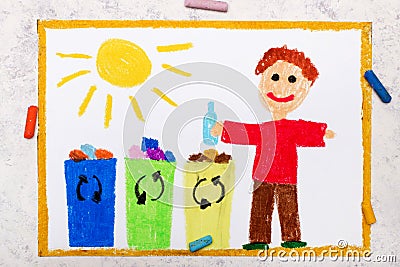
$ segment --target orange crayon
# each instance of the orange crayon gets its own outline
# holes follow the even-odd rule
[[[28,108],[27,115],[25,129],[24,136],[25,138],[30,139],[34,136],[36,124],[38,109],[39,108],[35,106],[31,106]]]

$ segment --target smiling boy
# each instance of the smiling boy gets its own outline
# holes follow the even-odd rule
[[[267,249],[271,241],[271,224],[274,205],[276,202],[281,226],[282,246],[292,248],[306,246],[306,242],[301,241],[301,236],[297,196],[297,168],[298,164],[297,147],[325,147],[324,138],[333,138],[335,133],[327,129],[327,124],[300,120],[286,120],[287,114],[299,107],[306,97],[319,74],[310,59],[305,57],[303,52],[282,47],[278,48],[270,48],[259,62],[255,71],[256,75],[262,74],[259,86],[259,91],[261,98],[268,106],[274,120],[258,124],[251,124],[228,121],[216,124],[211,131],[212,136],[221,136],[221,140],[226,143],[257,146],[252,175],[254,182],[249,234],[249,244],[242,245],[244,249]]]

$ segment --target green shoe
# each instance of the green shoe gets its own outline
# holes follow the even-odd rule
[[[248,250],[268,250],[269,248],[268,244],[267,243],[263,243],[259,242],[257,243],[250,243],[243,245],[242,244],[243,249]]]
[[[281,246],[285,248],[299,248],[304,247],[308,244],[306,242],[300,241],[286,241],[281,243]]]

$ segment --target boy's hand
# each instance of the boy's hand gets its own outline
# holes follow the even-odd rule
[[[324,137],[328,139],[333,139],[335,136],[336,135],[335,132],[334,132],[331,130],[326,130]]]
[[[210,131],[211,135],[215,137],[220,136],[222,134],[223,128],[223,123],[221,122],[216,122],[216,123]]]

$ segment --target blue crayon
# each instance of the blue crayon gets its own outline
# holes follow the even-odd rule
[[[378,78],[372,70],[369,70],[365,72],[364,76],[365,78],[374,90],[378,95],[382,101],[382,102],[387,103],[388,103],[391,101],[391,97],[387,91]]]
[[[209,235],[208,235],[196,240],[189,243],[189,248],[191,252],[194,252],[211,244],[212,242],[212,237]]]

